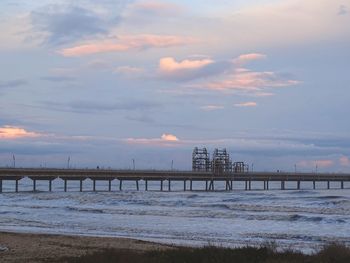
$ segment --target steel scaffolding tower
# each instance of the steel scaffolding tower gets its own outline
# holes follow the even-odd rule
[[[210,159],[209,154],[206,148],[201,148],[195,147],[192,154],[192,170],[195,171],[199,171],[206,172],[210,171]]]

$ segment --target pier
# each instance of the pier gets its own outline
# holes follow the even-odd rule
[[[142,181],[144,186],[144,190],[148,192],[148,182],[159,182],[159,191],[172,191],[172,182],[183,182],[183,191],[194,191],[193,182],[203,182],[203,188],[195,190],[210,191],[215,191],[218,185],[223,186],[225,191],[234,191],[233,185],[237,182],[243,183],[243,190],[252,191],[252,184],[259,182],[260,190],[270,190],[270,182],[278,182],[281,190],[299,190],[303,189],[303,184],[307,182],[312,183],[312,189],[319,189],[320,185],[324,189],[330,189],[330,185],[337,189],[345,189],[345,183],[350,182],[350,174],[330,173],[307,173],[275,172],[216,172],[186,171],[137,170],[115,170],[93,169],[79,169],[15,168],[0,168],[0,193],[3,193],[3,181],[10,181],[14,183],[14,192],[19,192],[19,185],[22,179],[27,178],[32,181],[33,192],[37,191],[37,181],[43,181],[47,182],[47,190],[52,192],[52,181],[58,179],[62,181],[64,192],[69,191],[69,182],[75,181],[79,183],[79,192],[84,191],[83,182],[89,178],[92,182],[92,189],[87,189],[90,191],[97,191],[96,186],[96,181],[103,181],[108,182],[108,187],[104,191],[112,191],[112,184],[117,183],[119,191],[123,191],[123,182],[127,181],[131,181],[135,183],[133,189],[129,188],[126,190],[142,190],[139,183]],[[289,182],[289,188],[285,187],[287,182]],[[292,182],[293,187],[290,186]]]

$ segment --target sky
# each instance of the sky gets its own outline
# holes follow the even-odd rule
[[[0,8],[0,166],[14,166],[14,158],[18,167],[67,167],[69,158],[71,167],[131,169],[134,161],[136,169],[170,169],[189,170],[191,165],[192,148],[205,146],[211,153],[216,148],[227,148],[233,161],[244,161],[257,171],[294,171],[313,172],[317,169],[321,172],[350,172],[350,123],[347,116],[350,111],[350,0],[215,0],[160,1],[156,0],[43,0],[1,0]]]

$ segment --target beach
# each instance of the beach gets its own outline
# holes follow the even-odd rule
[[[26,263],[58,261],[66,257],[77,257],[106,249],[130,250],[137,251],[146,251],[168,249],[172,247],[170,246],[149,242],[126,238],[95,237],[45,234],[13,233],[9,232],[0,232],[0,260],[1,263],[5,263],[26,262]]]

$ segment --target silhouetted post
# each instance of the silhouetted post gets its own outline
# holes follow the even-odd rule
[[[83,190],[83,181],[84,180],[80,179],[80,192],[84,191]]]
[[[37,180],[33,179],[33,192],[36,192],[36,181]]]
[[[206,182],[205,190],[208,191],[208,181],[206,179],[205,184]]]
[[[190,180],[190,191],[192,191],[192,180]]]
[[[269,180],[267,180],[266,185],[268,191],[269,189]]]
[[[330,181],[327,181],[327,189],[330,189]]]
[[[53,191],[52,190],[52,180],[50,178],[49,183],[49,192]]]
[[[266,181],[264,179],[264,190],[266,190]]]
[[[148,191],[148,180],[145,180],[145,191]]]
[[[249,181],[245,180],[245,190],[248,190],[248,182]]]
[[[119,185],[119,189],[121,192],[122,188],[122,180],[120,178]]]
[[[233,181],[231,179],[230,184],[230,190],[233,190]]]
[[[108,182],[109,182],[108,189],[109,192],[111,192],[112,182],[111,178]]]
[[[18,191],[18,180],[16,180],[15,184],[16,182],[15,189],[16,194]]]
[[[0,193],[2,193],[3,189],[3,182],[0,178]]]
[[[285,190],[285,182],[283,181],[281,181],[281,190]]]
[[[316,187],[316,183],[317,182],[313,181],[313,188],[315,191]]]
[[[186,191],[186,180],[184,180],[184,191]]]
[[[341,189],[344,189],[344,181],[341,181]]]
[[[163,180],[160,181],[161,185],[160,184],[161,188],[160,190],[163,191]]]
[[[249,180],[249,190],[251,190],[251,180]]]
[[[168,183],[168,191],[171,191],[171,180],[169,178]]]
[[[67,181],[68,180],[64,179],[64,192],[67,192]]]
[[[96,189],[96,180],[93,180],[93,190],[95,193]]]
[[[140,181],[136,180],[136,186],[138,192],[139,190],[139,182]]]
[[[300,190],[300,181],[297,181],[297,189]]]

